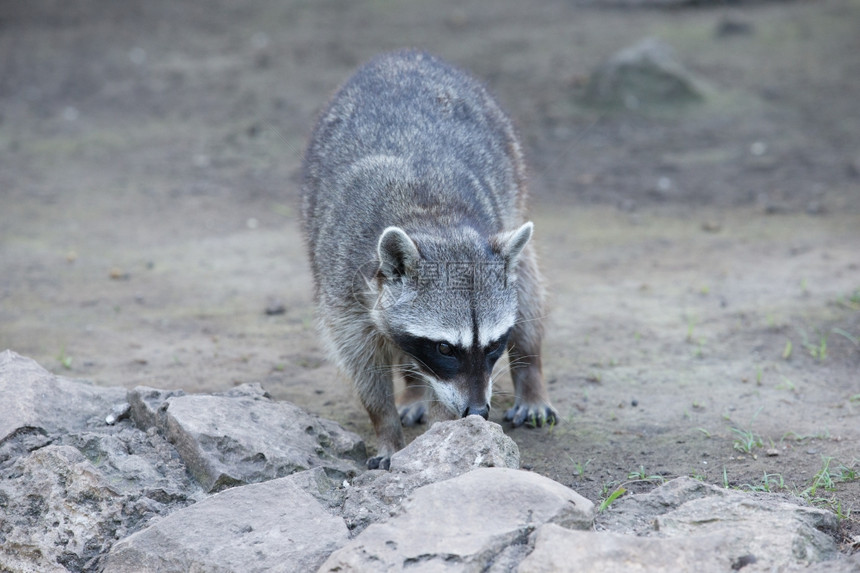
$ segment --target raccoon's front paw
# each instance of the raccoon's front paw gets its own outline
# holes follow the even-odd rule
[[[558,420],[558,415],[554,408],[547,403],[527,404],[516,404],[506,412],[504,417],[505,421],[510,421],[513,427],[517,427],[524,425],[531,428],[540,427],[546,424],[552,426],[556,424]]]
[[[375,456],[367,460],[367,465],[368,469],[373,469],[390,470],[390,456]]]
[[[421,400],[405,404],[398,408],[401,422],[403,426],[413,426],[425,422],[425,415],[427,410],[425,402]]]

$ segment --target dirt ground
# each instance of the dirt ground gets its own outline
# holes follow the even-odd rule
[[[860,537],[860,78],[860,1],[839,0],[638,8],[594,2],[411,2],[334,0],[237,2],[39,1],[0,3],[0,346],[30,356],[57,373],[102,384],[218,391],[243,382],[260,382],[271,394],[341,423],[374,443],[369,422],[348,382],[326,361],[314,328],[310,277],[297,225],[300,154],[318,109],[357,64],[383,50],[412,45],[433,51],[483,78],[517,122],[530,163],[533,219],[550,297],[544,363],[551,396],[563,419],[550,430],[506,429],[520,446],[524,466],[568,485],[595,502],[619,487],[644,492],[662,479],[686,474],[729,487],[797,493],[844,516],[845,550]],[[651,35],[672,44],[683,64],[707,83],[710,96],[700,105],[625,112],[586,107],[577,98],[592,69],[614,53]],[[509,380],[503,375],[490,419],[497,421],[511,401]]]

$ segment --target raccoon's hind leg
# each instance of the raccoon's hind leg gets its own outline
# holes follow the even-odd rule
[[[518,300],[518,317],[507,345],[515,393],[515,405],[505,413],[505,420],[511,422],[514,427],[522,425],[537,427],[547,424],[553,425],[557,420],[557,413],[550,403],[543,379],[541,365],[541,344],[543,333],[543,289],[534,254],[528,244],[520,259],[517,272]]]
[[[404,392],[398,401],[398,410],[402,424],[405,426],[413,426],[424,422],[427,411],[427,402],[426,402],[428,391],[426,382],[418,375],[413,373],[408,370],[409,366],[406,364],[406,370],[402,371],[406,387]]]

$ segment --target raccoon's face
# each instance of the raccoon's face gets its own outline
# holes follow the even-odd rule
[[[457,237],[442,239],[415,235],[415,241],[401,229],[391,226],[382,233],[379,243],[380,271],[377,278],[377,303],[373,311],[374,320],[390,337],[406,357],[407,366],[433,389],[437,399],[454,418],[474,414],[488,418],[493,383],[491,376],[494,365],[506,350],[509,337],[517,318],[516,262],[532,233],[532,223],[526,223],[520,229],[485,239],[472,230],[461,232]]]

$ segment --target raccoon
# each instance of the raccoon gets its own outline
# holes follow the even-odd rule
[[[425,418],[446,419],[475,415],[489,418],[494,364],[507,350],[515,392],[515,403],[503,416],[514,425],[538,426],[555,422],[557,415],[548,398],[541,371],[543,287],[531,243],[533,224],[525,220],[526,198],[525,169],[521,150],[510,121],[482,85],[465,73],[435,57],[417,50],[383,54],[363,66],[340,88],[322,112],[307,147],[303,164],[302,205],[303,229],[313,274],[320,329],[329,353],[352,381],[378,437],[378,454],[367,461],[370,468],[388,468],[390,456],[405,445],[401,424],[414,425]],[[398,405],[395,400],[393,381],[399,375],[406,383]]]

